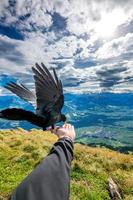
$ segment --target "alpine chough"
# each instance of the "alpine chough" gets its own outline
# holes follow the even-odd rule
[[[35,87],[35,93],[32,92],[26,87],[22,84],[18,84],[13,82],[7,83],[4,87],[6,88],[18,96],[22,99],[29,102],[30,103],[36,108],[36,113],[23,109],[15,108],[10,108],[0,111],[0,118],[2,118],[10,120],[25,120],[46,130],[47,127],[52,126],[54,129],[54,125],[59,122],[63,121],[64,122],[66,121],[66,117],[65,115],[61,113],[62,108],[64,104],[64,100],[63,89],[61,80],[58,79],[55,69],[53,69],[53,76],[47,68],[42,62],[40,66],[36,62],[35,67],[31,67],[34,75]]]

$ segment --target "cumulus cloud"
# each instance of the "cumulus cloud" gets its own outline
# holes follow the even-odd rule
[[[26,1],[24,0],[20,1],[6,1],[4,4],[3,1],[2,1],[0,6],[2,10],[1,15],[0,13],[3,23],[14,25],[15,26],[16,24],[18,29],[23,30],[25,29],[28,30],[40,29],[50,27],[52,24],[52,19],[51,15],[47,13],[50,9],[50,3],[47,2],[49,1],[32,0],[34,1],[28,0]]]
[[[98,70],[96,73],[98,77],[99,82],[100,80],[100,86],[104,89],[105,87],[105,89],[113,87],[115,85],[120,83],[122,78],[121,76],[121,72],[125,71],[128,69],[125,67],[121,68],[121,66],[117,67],[119,66],[115,67],[111,69],[105,68],[101,70]]]
[[[0,60],[1,64],[0,71],[1,74],[11,74],[21,80],[19,81],[29,82],[30,87],[33,87],[31,76],[31,67],[37,62],[44,62],[50,70],[53,67],[57,69],[59,75],[63,81],[66,90],[74,91],[95,92],[103,91],[103,90],[116,92],[132,91],[133,72],[132,68],[133,60],[132,58],[133,54],[133,35],[132,31],[133,11],[132,6],[133,0],[124,1],[112,0],[113,1],[105,0],[100,1],[96,0],[86,0],[82,1],[78,0],[63,0],[56,0],[52,1],[48,0],[28,0],[14,1],[2,0],[0,3],[0,25],[2,28],[0,32]],[[4,27],[8,27],[8,30],[12,29],[12,37],[4,31]],[[16,38],[16,33],[21,34],[23,37]]]
[[[108,59],[111,58],[121,56],[125,54],[131,53],[132,52],[133,42],[133,33],[130,33],[125,36],[126,37],[121,37],[113,40],[104,44],[101,48],[98,49],[97,53],[96,53],[98,58]]]

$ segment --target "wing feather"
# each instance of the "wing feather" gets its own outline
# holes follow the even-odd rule
[[[19,85],[19,84],[12,82],[8,83],[4,86],[4,87],[9,90],[13,93],[15,94],[24,100],[29,102],[30,103],[34,106],[36,106],[36,97],[34,93],[32,92],[22,84]]]
[[[45,73],[46,73],[48,78],[52,85],[55,85],[53,86],[57,87],[53,77],[49,71],[43,63],[41,63],[42,66],[45,71]]]
[[[39,113],[44,115],[52,109],[50,108],[52,108],[58,112],[60,112],[63,106],[64,102],[64,98],[62,85],[61,80],[59,80],[57,75],[55,69],[53,69],[53,76],[43,63],[41,63],[41,67],[37,62],[35,65],[36,66],[32,68],[34,75],[35,84],[37,101],[37,110],[39,110]]]
[[[53,70],[54,75],[56,82],[57,88],[60,89],[60,85],[56,72],[54,68]]]

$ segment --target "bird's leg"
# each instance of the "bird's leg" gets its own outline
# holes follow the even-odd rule
[[[53,123],[51,127],[53,130],[55,127]]]

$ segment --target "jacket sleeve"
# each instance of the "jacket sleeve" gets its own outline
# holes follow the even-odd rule
[[[55,143],[50,152],[47,156],[22,182],[16,189],[13,193],[10,198],[10,200],[68,200],[69,198],[70,186],[70,168],[71,162],[73,158],[73,143],[67,138],[61,138]]]

